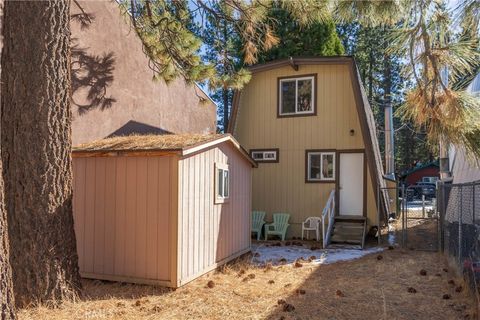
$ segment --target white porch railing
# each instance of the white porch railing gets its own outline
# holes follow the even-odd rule
[[[325,206],[322,212],[322,240],[323,248],[325,248],[329,245],[330,237],[332,230],[334,221],[335,211],[335,190],[331,190],[329,197]],[[325,228],[325,225],[327,221],[327,228]]]

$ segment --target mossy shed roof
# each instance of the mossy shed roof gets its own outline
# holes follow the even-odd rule
[[[154,154],[152,153],[162,154],[175,153],[183,155],[191,154],[224,142],[230,142],[253,166],[257,166],[255,162],[233,137],[231,134],[166,134],[162,135],[133,135],[113,137],[86,143],[73,147],[73,155],[78,157],[85,156],[91,157],[94,156],[111,156],[130,153],[141,154]]]

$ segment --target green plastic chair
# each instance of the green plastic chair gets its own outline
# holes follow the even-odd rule
[[[268,240],[268,235],[277,235],[281,236],[283,242],[285,240],[286,232],[289,225],[288,223],[290,215],[291,214],[285,213],[274,213],[273,216],[273,223],[269,224],[265,224],[265,240]]]
[[[263,211],[252,211],[252,223],[251,232],[256,232],[257,234],[257,240],[260,240],[262,229],[265,223],[264,219],[265,215],[265,212]]]

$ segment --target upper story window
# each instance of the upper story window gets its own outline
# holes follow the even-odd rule
[[[314,115],[316,111],[315,108],[315,102],[316,96],[315,91],[316,79],[316,75],[307,75],[293,78],[279,78],[278,117],[287,116],[299,116]]]
[[[249,151],[251,156],[256,162],[264,162],[271,163],[280,161],[278,156],[279,150],[277,149],[253,149]]]

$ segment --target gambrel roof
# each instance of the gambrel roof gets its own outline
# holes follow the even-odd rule
[[[389,211],[388,198],[386,190],[387,185],[384,176],[384,172],[380,150],[376,132],[375,119],[363,87],[361,80],[354,58],[349,56],[332,56],[330,57],[294,57],[285,59],[277,60],[263,64],[256,65],[249,68],[253,75],[257,73],[287,66],[291,66],[296,69],[300,65],[344,65],[348,66],[358,114],[367,157],[367,160],[370,171],[374,175],[372,180],[374,189],[375,190],[380,186],[386,192],[381,192],[381,208],[385,217]],[[234,134],[236,126],[236,122],[240,107],[239,103],[240,99],[241,91],[236,91],[233,98],[232,113],[228,128],[228,133]],[[378,193],[375,191],[375,198],[378,202]]]

